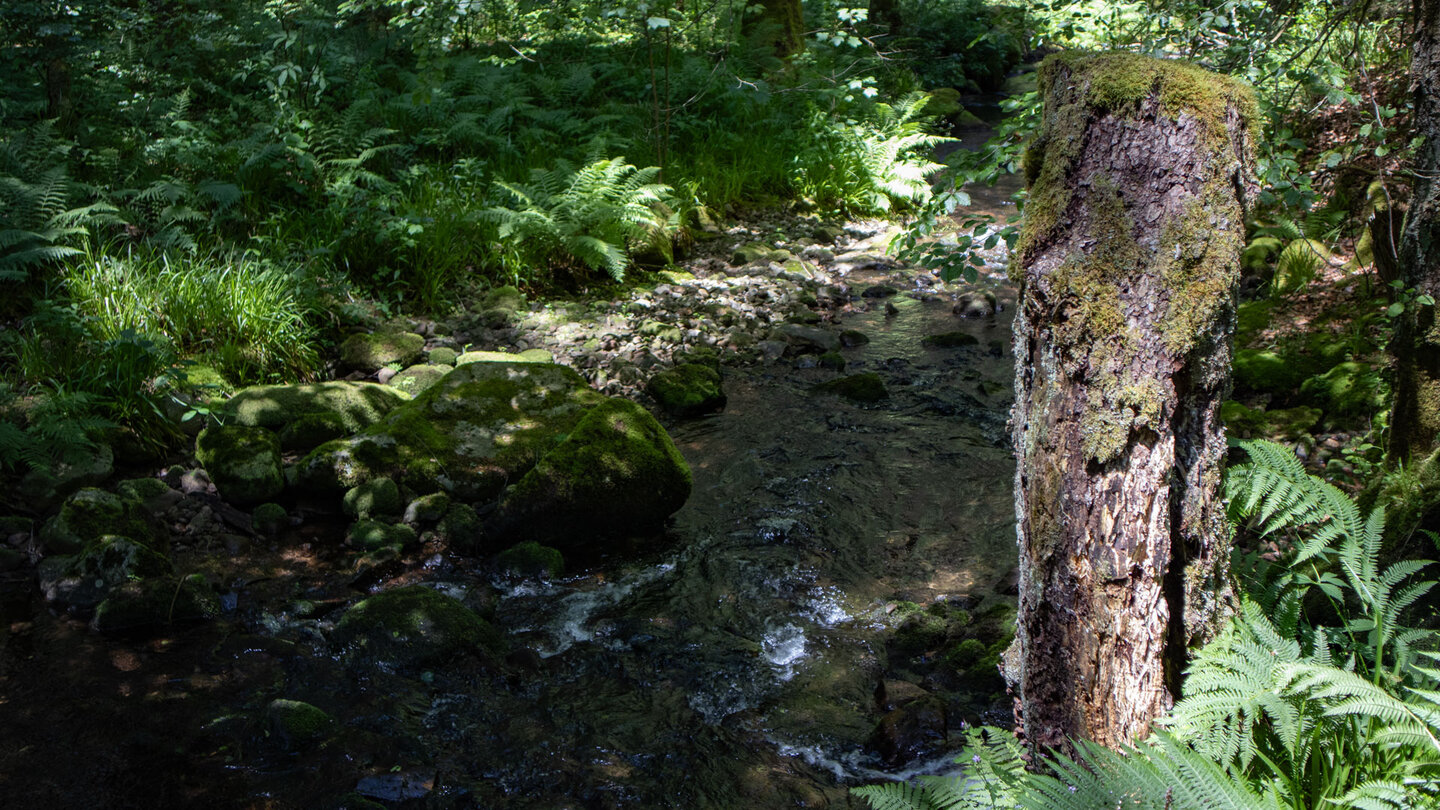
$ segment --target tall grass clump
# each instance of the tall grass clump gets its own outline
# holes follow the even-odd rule
[[[111,255],[92,252],[66,269],[64,281],[74,308],[100,340],[114,340],[130,332],[169,345],[177,355],[206,362],[237,384],[311,378],[319,366],[315,331],[306,319],[306,307],[295,279],[280,270],[247,257],[216,252],[178,258],[165,254],[135,253]]]

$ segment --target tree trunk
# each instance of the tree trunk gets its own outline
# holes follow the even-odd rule
[[[753,17],[749,17],[744,29],[746,35],[758,44],[773,46],[776,57],[787,58],[804,50],[804,39],[805,29],[801,0],[759,0],[750,4],[761,8],[758,13],[752,11]]]
[[[1025,156],[1030,195],[1013,269],[1022,288],[1014,335],[1017,399],[1012,427],[1017,455],[1016,504],[1021,571],[1017,648],[1006,673],[1018,690],[1022,730],[1033,749],[1069,752],[1074,739],[1089,738],[1113,748],[1145,734],[1153,718],[1171,707],[1188,646],[1209,638],[1228,612],[1227,532],[1219,489],[1225,442],[1218,409],[1228,390],[1244,206],[1253,191],[1253,127],[1258,118],[1252,94],[1244,85],[1185,64],[1126,54],[1090,55],[1061,53],[1043,63],[1039,80],[1045,103],[1042,131]]]
[[[1399,265],[1408,289],[1440,299],[1440,182],[1436,182],[1440,166],[1440,0],[1416,0],[1414,7],[1416,27],[1411,69],[1411,85],[1415,108],[1415,131],[1425,139],[1418,153],[1413,196],[1400,245]],[[1410,305],[1398,320],[1389,350],[1394,360],[1393,402],[1388,453],[1392,460],[1401,462],[1426,454],[1435,446],[1440,427],[1440,324],[1436,323],[1435,307]]]

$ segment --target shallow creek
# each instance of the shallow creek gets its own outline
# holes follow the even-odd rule
[[[674,520],[665,543],[640,554],[578,563],[560,582],[498,580],[476,563],[437,552],[364,587],[421,582],[462,599],[504,628],[511,651],[502,662],[469,657],[431,671],[401,673],[350,659],[327,638],[358,584],[335,574],[334,526],[317,519],[275,550],[254,549],[239,577],[221,553],[211,579],[230,582],[223,622],[158,638],[128,641],[101,638],[34,605],[33,620],[16,623],[0,648],[0,728],[0,790],[30,806],[150,807],[330,807],[354,789],[394,806],[542,808],[772,808],[849,806],[847,787],[865,781],[950,770],[960,719],[1002,720],[1004,708],[981,694],[966,717],[949,717],[948,738],[888,768],[868,743],[882,715],[875,692],[893,669],[887,650],[905,605],[962,604],[980,609],[1011,600],[1000,594],[1014,567],[1013,464],[1006,429],[1013,377],[1010,349],[1011,299],[997,286],[1004,308],[995,318],[966,320],[951,313],[953,294],[937,295],[911,271],[879,268],[850,274],[856,309],[831,328],[860,330],[871,342],[843,350],[848,373],[877,372],[890,397],[870,406],[810,391],[836,374],[792,360],[724,368],[728,407],[720,414],[668,426],[694,472],[694,494]],[[336,716],[339,729],[319,745],[290,745],[265,726],[263,707],[276,696],[307,700]],[[975,336],[975,345],[927,349],[923,337],[959,331]],[[900,288],[892,298],[860,298],[859,291],[881,282]],[[998,212],[1004,192],[980,190],[976,202]]]

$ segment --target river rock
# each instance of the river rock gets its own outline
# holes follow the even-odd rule
[[[101,633],[110,634],[130,633],[176,624],[203,621],[215,618],[220,612],[219,600],[200,575],[192,575],[180,580],[165,578],[130,581],[113,588],[96,608],[90,627]]]
[[[79,554],[49,557],[42,561],[38,571],[41,591],[47,602],[65,609],[86,614],[108,596],[111,590],[128,581],[167,576],[174,571],[168,555],[127,537],[116,535],[104,535],[90,542]]]
[[[955,348],[978,345],[978,339],[969,333],[958,331],[926,336],[920,341],[923,347],[935,349]]]
[[[934,752],[943,747],[948,738],[945,707],[937,698],[923,698],[911,702],[884,715],[867,742],[866,747],[880,756],[888,767],[897,768],[924,754]]]
[[[286,699],[274,699],[268,705],[265,712],[269,731],[286,747],[305,745],[324,739],[335,725],[334,718],[314,705],[302,701]]]
[[[74,554],[104,536],[122,535],[145,547],[162,552],[168,552],[168,535],[137,501],[95,488],[85,488],[70,496],[62,505],[58,513],[43,525],[40,534],[41,544],[47,554]]]
[[[772,333],[797,351],[821,353],[837,351],[842,347],[839,335],[827,330],[799,324],[785,323],[777,326]]]
[[[362,600],[347,610],[335,627],[334,639],[337,643],[378,662],[400,667],[414,667],[438,664],[481,646],[495,651],[501,644],[500,634],[489,624],[457,600],[424,586],[412,585],[386,591]]]
[[[457,357],[456,365],[465,365],[473,363],[519,363],[548,364],[553,363],[553,356],[547,351],[539,349],[533,349],[515,353],[492,351],[472,351],[461,354]]]
[[[815,385],[812,390],[817,393],[837,395],[856,402],[873,404],[888,398],[888,391],[879,375],[873,371],[839,378]]]
[[[697,363],[683,363],[671,369],[655,373],[647,383],[646,390],[665,411],[677,417],[692,417],[724,409],[727,399],[721,387],[721,376],[715,368]]]
[[[994,293],[986,291],[984,292],[968,292],[962,295],[952,309],[953,313],[964,318],[984,318],[994,316],[998,310],[998,301]]]
[[[451,507],[451,498],[442,491],[421,496],[413,500],[406,506],[403,516],[403,521],[409,525],[416,525],[433,524],[441,520]]]
[[[265,503],[255,507],[252,513],[252,526],[255,531],[267,536],[274,537],[289,525],[289,517],[284,507],[274,503]]]
[[[201,432],[196,440],[196,458],[212,478],[221,497],[236,504],[258,504],[271,499],[284,489],[284,480],[281,470],[280,442],[275,434],[263,428],[232,425],[214,425]]]
[[[371,519],[359,519],[347,531],[346,543],[353,547],[367,551],[372,551],[392,546],[401,549],[414,543],[417,539],[417,533],[413,527],[403,524],[391,524]]]
[[[344,371],[371,372],[395,362],[403,366],[417,362],[422,356],[425,340],[421,335],[409,332],[382,330],[372,333],[360,333],[349,336],[339,347],[339,367]]]
[[[517,534],[566,550],[592,543],[596,538],[649,535],[660,532],[668,516],[680,508],[689,496],[692,483],[689,467],[662,426],[643,408],[629,400],[610,399],[588,410],[566,437],[506,492],[486,532],[497,539]]]
[[[217,414],[225,424],[243,426],[262,427],[280,431],[300,418],[312,414],[334,414],[347,433],[355,433],[378,421],[391,411],[408,401],[410,396],[398,388],[371,383],[338,381],[308,384],[257,386],[241,390],[225,403]]]
[[[497,564],[501,571],[522,577],[533,577],[549,579],[561,577],[564,569],[563,556],[559,550],[542,545],[532,540],[520,543],[500,553],[497,558]]]
[[[326,443],[309,454],[295,466],[295,486],[310,490],[340,493],[365,481],[389,476],[418,494],[445,491],[463,500],[478,502],[493,499],[509,482],[516,481],[578,423],[586,411],[606,400],[571,369],[551,364],[476,362],[460,365],[435,385],[356,436]]]
[[[409,367],[398,372],[387,381],[387,386],[400,390],[413,397],[428,388],[440,379],[452,369],[451,365],[420,364]]]
[[[398,487],[393,479],[381,477],[360,484],[346,492],[343,501],[344,513],[352,517],[367,518],[381,516],[399,516],[404,504]]]

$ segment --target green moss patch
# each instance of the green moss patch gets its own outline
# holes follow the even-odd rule
[[[411,398],[399,389],[372,383],[332,381],[314,384],[259,386],[244,389],[227,401],[217,414],[224,423],[232,425],[263,427],[278,431],[299,418],[308,414],[328,413],[337,415],[348,433],[355,433],[373,424]]]
[[[685,363],[655,374],[647,382],[646,390],[666,412],[679,417],[692,417],[724,409],[727,399],[721,387],[721,377],[717,370],[709,366],[696,363]]]
[[[448,365],[434,365],[426,364],[411,366],[397,373],[388,381],[387,386],[400,390],[413,397],[431,386],[442,378],[453,368]]]

